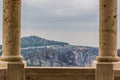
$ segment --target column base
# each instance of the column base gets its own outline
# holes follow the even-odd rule
[[[3,56],[3,54],[0,58],[0,61],[4,61],[11,62],[19,62],[23,61],[23,57],[21,56]]]
[[[14,65],[18,65],[16,64],[20,65],[18,64],[24,65],[25,68],[26,64],[26,63],[23,59],[22,61],[18,62],[20,61],[16,62],[10,62],[4,61],[0,61],[0,68],[5,69],[7,69],[9,65],[13,64]]]
[[[120,61],[120,58],[117,56],[113,57],[107,56],[102,57],[104,56],[100,57],[102,56],[99,56],[96,58],[98,62],[116,62]]]
[[[2,69],[6,69],[6,80],[25,80],[25,70],[26,62],[25,61],[15,62],[14,62],[0,61],[0,68]]]
[[[120,61],[116,62],[101,62],[95,61],[92,63],[92,67],[97,68],[97,65],[112,65],[114,70],[120,69]],[[103,68],[103,70],[104,70],[104,69]]]
[[[94,61],[93,63],[93,67],[97,68],[96,69],[96,75],[95,73],[96,77],[95,76],[96,80],[114,80],[115,78],[114,70],[119,70],[120,68],[120,62],[100,62]]]

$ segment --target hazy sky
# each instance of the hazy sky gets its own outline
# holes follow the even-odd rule
[[[98,12],[99,10],[98,5],[98,1],[100,0],[22,0],[22,35],[20,36],[25,36],[34,35],[41,36],[41,37],[53,40],[63,41],[67,42],[71,44],[80,45],[94,46],[98,46],[98,27],[99,29],[98,20]],[[2,23],[2,0],[0,0],[0,33],[2,33],[1,31]],[[1,34],[0,35],[0,44],[1,42]],[[119,32],[118,34],[120,34]],[[119,31],[120,33],[120,30]]]

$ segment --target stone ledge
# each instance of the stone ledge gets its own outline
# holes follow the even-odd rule
[[[95,70],[96,72],[95,68],[82,68],[76,67],[74,68],[75,67],[69,68],[71,67],[67,68],[69,67],[44,67],[46,68],[42,67],[32,67],[34,68],[30,67],[26,67],[25,70],[26,75],[95,75]]]
[[[47,80],[51,79],[52,80],[95,80],[95,73],[96,69],[94,68],[90,68],[86,67],[88,68],[83,67],[85,68],[77,67],[27,67],[25,68],[26,80]]]

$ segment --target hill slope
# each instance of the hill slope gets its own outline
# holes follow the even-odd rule
[[[82,46],[69,45],[69,43],[61,42],[50,40],[45,39],[40,37],[34,36],[28,36],[30,37],[25,37],[21,38],[21,52],[23,56],[27,63],[27,65],[32,66],[77,66],[84,67],[91,66],[92,62],[96,59],[96,56],[98,56],[98,48],[94,47]],[[118,54],[120,57],[120,50],[118,50]],[[2,47],[0,44],[0,55],[1,53],[1,47]]]
[[[56,41],[50,40],[45,39],[40,37],[35,36],[31,36],[29,37],[25,37],[21,38],[21,46],[22,48],[31,47],[45,46],[52,45],[59,45],[63,46],[66,45],[70,45],[68,43]]]

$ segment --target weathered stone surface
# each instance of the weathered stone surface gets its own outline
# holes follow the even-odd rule
[[[23,63],[18,63],[14,62],[16,63],[8,63],[7,76],[7,80],[25,80],[25,74],[24,63],[22,64]]]
[[[19,61],[23,59],[23,58],[20,53],[20,34],[21,30],[20,32],[21,28],[21,0],[3,0],[3,42],[2,51],[3,53],[0,59],[0,60],[7,61]]]
[[[120,62],[99,62],[97,63],[96,64],[96,80],[115,80],[119,78],[115,76],[117,76],[117,73],[114,71],[117,70],[120,68]]]
[[[114,72],[115,80],[120,80],[120,69],[116,69],[118,70],[114,70]]]
[[[26,80],[50,80],[48,79],[55,80],[95,80],[94,76],[88,76],[90,75],[86,76],[88,75],[84,76],[72,75],[41,75],[39,76],[28,76],[27,75]]]
[[[6,80],[6,69],[0,69],[0,80]]]
[[[120,67],[119,69],[115,69],[114,72],[115,80],[120,80]]]
[[[59,68],[55,67],[57,68],[54,67],[50,68],[39,68],[41,67],[37,68],[38,67],[34,68],[30,67],[32,68],[26,68],[25,70],[26,76],[26,80],[50,80],[48,79],[57,80],[95,80],[95,68],[71,68],[69,67],[70,68],[63,67]]]
[[[96,80],[114,80],[113,66],[112,64],[97,64],[96,76]],[[104,70],[103,71],[103,69],[104,69]]]
[[[23,58],[20,53],[20,41],[21,19],[20,20],[21,16],[21,0],[3,0],[3,41],[2,52],[2,56],[0,58],[0,67],[1,69],[5,69],[6,71],[5,77],[3,74],[3,80],[25,80],[25,73],[24,68],[25,70],[24,66],[25,64]],[[0,72],[1,74],[1,70]],[[0,80],[2,80],[1,78]]]
[[[97,58],[98,61],[103,62],[115,62],[119,60],[120,60],[118,56],[117,55],[117,0],[99,0],[100,4],[100,21],[99,36],[99,56]]]

